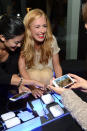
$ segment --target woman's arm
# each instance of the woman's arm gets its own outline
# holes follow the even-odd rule
[[[19,61],[19,71],[21,75],[23,78],[28,80],[34,83],[32,85],[34,86],[30,86],[29,90],[30,89],[32,93],[32,95],[36,98],[42,96],[43,92],[42,90],[35,88],[35,86],[38,86],[43,87],[45,86],[41,83],[37,81],[31,80],[30,80],[28,72],[26,70],[25,59],[24,58],[20,56]],[[20,89],[21,89],[21,88],[20,87]]]
[[[9,85],[11,80],[12,75],[11,74],[7,74],[0,66],[0,84],[3,85]]]
[[[30,81],[26,79],[21,80],[21,78],[17,74],[13,74],[13,75],[12,74],[9,74],[4,71],[2,68],[0,68],[0,73],[1,75],[0,75],[0,83],[1,85],[15,85],[18,86],[20,82],[21,82],[21,84],[24,84],[25,85],[25,84],[28,84],[29,85],[29,84],[33,84],[33,83],[35,84],[34,81],[31,81],[31,80]],[[22,82],[21,81],[22,81]]]
[[[53,41],[52,45],[53,51],[52,61],[54,69],[56,76],[57,77],[63,76],[62,75],[62,70],[59,59],[59,54],[58,54],[60,50],[60,48],[59,47],[55,36],[53,36]]]
[[[62,76],[62,70],[59,60],[59,54],[57,53],[58,54],[54,54],[52,59],[54,70],[57,78],[58,77]]]
[[[87,130],[87,103],[83,101],[82,100],[82,99],[75,94],[72,90],[65,90],[62,94],[62,100],[65,107],[71,114],[73,118],[77,119],[76,120],[84,130]]]
[[[56,93],[61,94],[63,103],[66,109],[69,111],[73,118],[75,118],[78,123],[80,124],[83,129],[87,130],[87,103],[83,101],[82,100],[82,99],[75,94],[72,90],[68,89],[55,87],[50,85],[48,88],[55,91]]]
[[[32,85],[37,86],[44,87],[44,84],[40,82],[35,80],[31,80],[29,77],[29,75],[26,70],[25,61],[25,59],[24,58],[20,56],[18,65],[19,67],[19,71],[22,77],[28,81],[28,85]]]
[[[19,71],[22,77],[26,79],[30,79],[29,76],[29,75],[26,70],[25,60],[24,57],[23,57],[20,55],[18,63]]]
[[[23,85],[29,85],[38,86],[43,88],[44,86],[45,85],[37,81],[33,80],[31,80],[23,78],[22,82],[20,83]],[[11,85],[15,85],[18,86],[21,80],[21,79],[18,75],[14,74],[15,75],[12,75],[11,81]]]

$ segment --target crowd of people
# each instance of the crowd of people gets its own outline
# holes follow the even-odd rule
[[[3,103],[0,107],[0,111],[2,114],[2,105],[6,109],[6,105],[8,96],[8,91],[14,87],[20,92],[24,92],[26,91],[31,92],[34,97],[36,98],[42,96],[46,89],[47,88],[54,91],[62,96],[62,100],[65,107],[77,121],[81,126],[83,129],[87,130],[87,103],[81,100],[81,98],[72,91],[78,88],[82,91],[85,92],[87,91],[87,80],[84,79],[78,76],[73,74],[68,74],[74,79],[75,83],[68,89],[59,87],[59,88],[54,87],[52,84],[53,72],[55,72],[55,77],[59,77],[63,75],[61,65],[60,66],[59,53],[60,49],[58,45],[57,41],[55,37],[52,33],[51,26],[48,18],[46,14],[40,9],[33,9],[26,14],[23,21],[19,18],[11,16],[11,17],[6,15],[1,18],[0,21],[0,75],[0,104]],[[85,27],[87,30],[87,3],[83,5],[82,11],[83,19],[85,23]]]

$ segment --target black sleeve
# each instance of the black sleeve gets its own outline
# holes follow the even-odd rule
[[[0,66],[0,86],[1,84],[6,85],[11,83],[12,74],[7,74]]]
[[[18,74],[18,61],[19,57],[20,49],[18,49],[14,52],[16,53],[12,52],[10,52],[9,55],[8,59],[6,61],[2,63],[0,63],[0,85],[10,85],[12,76],[14,74]]]

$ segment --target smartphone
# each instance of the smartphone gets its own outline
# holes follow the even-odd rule
[[[26,98],[30,93],[31,92],[23,92],[18,94],[17,94],[10,98],[9,99],[9,100],[14,101],[16,101],[20,99]]]
[[[58,78],[57,77],[54,81],[53,79],[53,82],[52,82],[55,87],[60,87],[64,88],[69,86],[74,83],[74,80],[67,74],[62,76]]]

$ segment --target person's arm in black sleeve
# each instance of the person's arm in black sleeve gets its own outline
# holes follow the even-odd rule
[[[13,74],[7,74],[1,67],[0,70],[0,84],[2,85],[6,85],[11,84],[9,85],[14,85],[18,86],[21,81],[22,86],[23,85],[33,85],[41,87],[45,87],[43,86],[45,85],[37,81],[33,80],[24,79],[20,80],[22,79],[16,74],[11,75]]]
[[[5,72],[0,66],[0,84],[5,85],[12,83],[11,82],[12,75],[10,74],[5,73]]]

